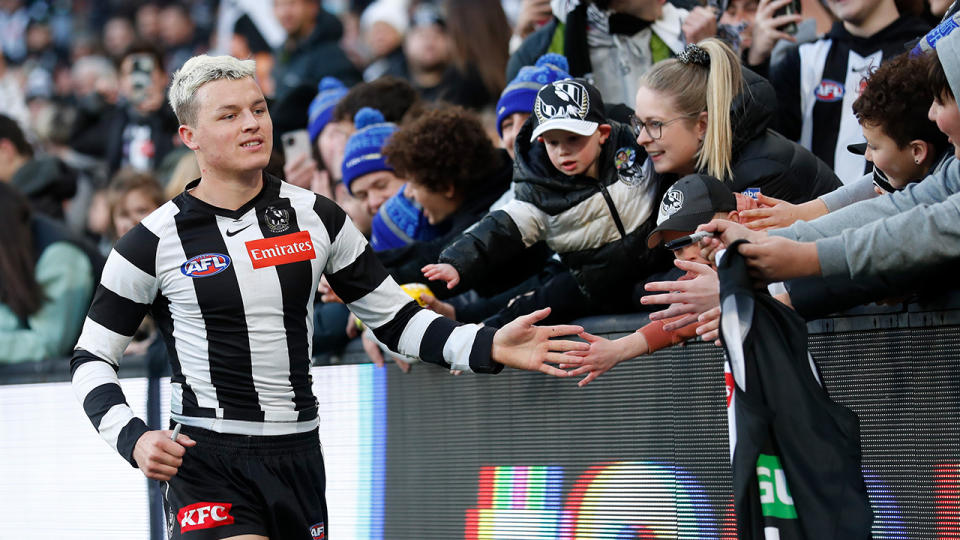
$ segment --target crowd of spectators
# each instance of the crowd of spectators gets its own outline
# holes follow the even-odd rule
[[[685,220],[672,231],[691,232],[714,217],[724,218],[707,252],[737,237],[784,250],[782,242],[818,240],[820,259],[812,271],[757,270],[770,280],[788,279],[778,297],[809,317],[892,296],[890,276],[853,283],[849,274],[871,275],[870,262],[840,224],[883,228],[877,222],[923,205],[948,204],[957,175],[958,114],[954,92],[959,86],[956,9],[944,1],[874,0],[731,0],[727,2],[687,0],[276,0],[272,2],[199,0],[86,1],[82,0],[1,0],[0,9],[0,219],[8,238],[0,246],[0,364],[65,356],[74,345],[102,265],[114,242],[149,213],[203,174],[181,139],[166,93],[172,74],[194,54],[225,54],[254,59],[276,133],[269,173],[334,200],[346,211],[398,283],[426,285],[408,290],[427,307],[459,320],[495,326],[548,305],[552,323],[595,314],[655,310],[656,331],[637,342],[616,345],[588,336],[598,351],[587,382],[626,358],[697,335],[716,340],[717,278],[708,258],[664,249],[663,223],[683,208],[694,177],[724,204]],[[334,354],[364,330],[325,281],[320,283],[314,315],[314,355]],[[127,352],[164,354],[147,320]],[[384,357],[369,331],[363,347],[377,363]],[[913,190],[933,177],[943,189]],[[929,256],[941,261],[957,250],[951,246]],[[844,279],[812,279],[823,271]],[[944,24],[908,53],[943,18]]]

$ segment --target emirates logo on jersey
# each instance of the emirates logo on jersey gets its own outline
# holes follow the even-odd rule
[[[177,517],[180,527],[181,533],[201,529],[207,529],[234,523],[234,517],[229,513],[232,507],[231,503],[200,502],[183,507],[179,510]]]
[[[202,278],[212,276],[220,273],[228,268],[231,262],[230,257],[224,254],[212,253],[207,253],[192,257],[181,265],[181,272],[185,275],[192,278]]]
[[[257,269],[285,264],[310,260],[316,258],[316,253],[309,232],[303,231],[280,236],[249,241],[245,243],[253,268]]]

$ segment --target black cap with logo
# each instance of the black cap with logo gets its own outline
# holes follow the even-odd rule
[[[545,132],[556,129],[572,132],[584,136],[591,136],[599,125],[606,122],[601,94],[597,89],[582,79],[564,79],[545,85],[538,91],[533,110],[533,130],[530,141],[534,141]]]
[[[683,177],[670,187],[662,199],[657,221],[657,226],[647,238],[649,249],[661,244],[663,231],[672,231],[693,232],[699,225],[709,222],[716,213],[733,211],[737,209],[736,197],[724,183],[712,176],[700,174],[692,174]]]

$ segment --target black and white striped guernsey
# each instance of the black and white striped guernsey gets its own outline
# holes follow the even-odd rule
[[[815,41],[791,47],[779,62],[771,65],[769,79],[776,89],[779,100],[779,120],[777,129],[785,136],[798,142],[830,166],[844,183],[859,179],[869,168],[863,156],[848,152],[847,145],[864,142],[863,133],[852,107],[868,77],[883,61],[905,52],[905,44],[925,34],[930,27],[920,19],[904,16],[868,38],[851,35],[841,22],[835,22],[829,33]]]
[[[234,212],[213,207],[185,192],[156,210],[120,240],[110,254],[71,363],[73,387],[87,414],[102,436],[132,463],[133,445],[148,428],[127,405],[117,379],[118,362],[146,312],[153,313],[172,363],[171,414],[177,422],[224,433],[276,435],[307,431],[317,426],[317,402],[311,390],[310,365],[313,303],[321,274],[325,274],[332,288],[385,345],[398,352],[452,368],[493,373],[503,367],[490,358],[494,329],[460,324],[418,307],[386,272],[359,231],[334,202],[266,175],[261,193]]]

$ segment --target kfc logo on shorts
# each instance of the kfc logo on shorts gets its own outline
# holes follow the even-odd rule
[[[324,522],[320,522],[315,524],[310,527],[310,533],[313,540],[325,540],[325,526]]]
[[[230,513],[232,503],[208,502],[201,502],[189,505],[180,509],[177,515],[181,533],[201,529],[206,529],[235,523],[234,518]]]
[[[815,90],[815,96],[818,101],[827,102],[835,102],[843,99],[844,93],[844,86],[837,82],[829,79],[823,79]]]
[[[245,245],[254,269],[316,259],[316,253],[309,232],[302,231],[300,232],[274,237],[248,241]]]

